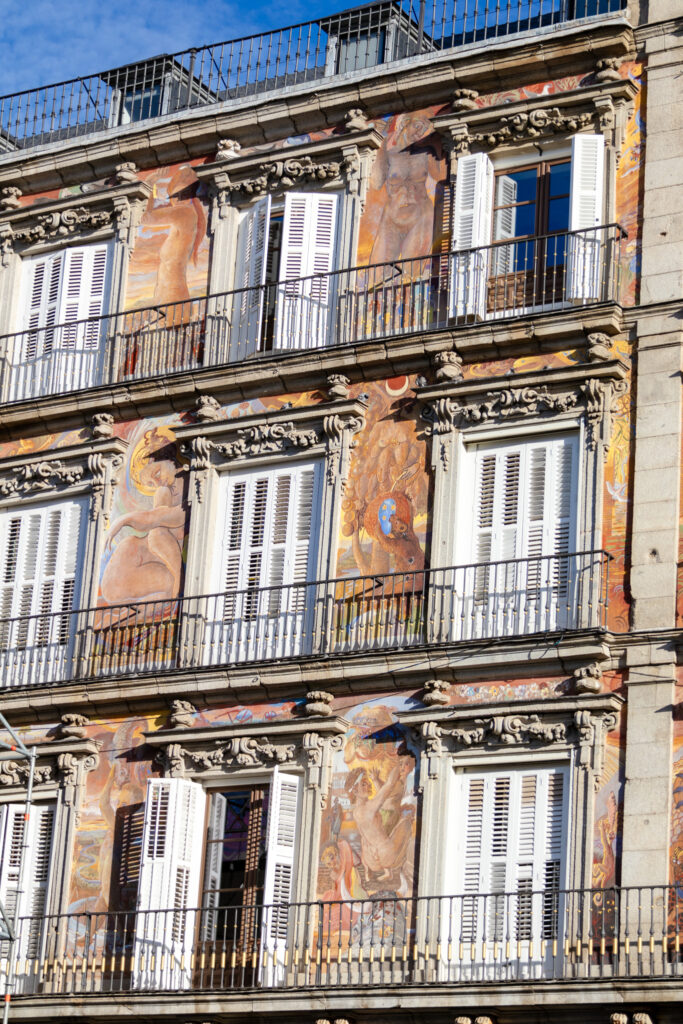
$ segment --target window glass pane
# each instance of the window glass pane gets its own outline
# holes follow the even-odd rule
[[[505,182],[510,181],[514,182],[515,202],[535,202],[536,196],[536,188],[537,172],[536,168],[530,168],[526,170],[508,172],[497,177],[496,186],[496,206],[509,201],[506,194]]]
[[[536,208],[535,204],[524,205],[516,208],[516,225],[515,232],[516,236],[534,235],[535,230]]]
[[[557,199],[551,199],[549,203],[548,222],[548,232],[568,230],[569,224],[569,196]]]
[[[549,169],[550,185],[550,197],[568,195],[570,190],[570,161],[552,165]]]

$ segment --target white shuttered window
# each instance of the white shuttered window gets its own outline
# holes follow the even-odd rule
[[[599,226],[603,221],[605,146],[603,135],[579,134],[572,138],[571,180],[570,191],[570,231],[579,233],[571,236],[567,256],[567,297],[575,301],[596,300],[601,297],[601,287],[604,274],[604,255],[606,239],[602,238],[600,232],[590,230]]]
[[[85,518],[84,499],[77,499],[5,511],[0,518],[0,659],[4,662],[7,678],[13,686],[28,682],[55,681],[65,678],[70,645],[73,633],[73,612],[79,595],[83,529]]]
[[[569,623],[576,597],[573,589],[578,567],[571,558],[576,549],[578,494],[578,434],[512,441],[497,445],[479,445],[468,452],[464,470],[462,514],[471,524],[471,530],[460,529],[458,536],[459,562],[481,566],[465,572],[462,584],[463,601],[468,605],[460,618],[477,635],[501,635],[559,628]]]
[[[46,912],[51,873],[55,807],[53,803],[34,804],[31,808],[27,828],[24,803],[0,805],[0,894],[8,916],[12,919],[18,904],[18,918],[22,920],[18,928],[19,960],[37,958],[41,953],[41,938],[44,933],[43,919]],[[22,848],[25,842],[23,875],[20,879]],[[20,881],[23,889],[19,894]]]
[[[189,987],[191,983],[190,959],[194,943],[202,864],[203,843],[196,840],[204,833],[206,797],[201,785],[186,779],[149,779],[147,786],[143,834],[134,958],[134,975],[140,987]]]
[[[469,773],[454,777],[455,798],[452,808],[452,822],[458,830],[454,838],[457,848],[454,883],[455,893],[462,898],[461,939],[467,945],[475,944],[476,956],[482,955],[483,943],[504,942],[535,942],[537,951],[539,940],[557,938],[560,930],[558,890],[565,885],[568,838],[568,772],[564,766]]]
[[[454,201],[453,226],[453,245],[454,253],[451,277],[450,306],[451,316],[470,316],[481,320],[486,314],[486,285],[488,273],[488,250],[480,248],[490,244],[493,203],[494,173],[492,162],[486,154],[478,153],[461,157],[458,161]]]
[[[296,585],[314,581],[317,558],[319,517],[316,513],[321,506],[321,462],[305,462],[252,470],[228,475],[225,479],[220,513],[223,524],[219,587],[223,591],[222,618],[224,630],[222,643],[230,648],[224,652],[228,660],[243,660],[248,657],[280,656],[302,650],[310,635],[308,627],[313,587]]]
[[[264,288],[266,277],[269,225],[272,198],[268,195],[259,201],[244,214],[239,228],[235,282],[236,293],[234,298],[230,356],[232,362],[247,358],[260,349],[265,303]]]
[[[321,347],[329,343],[332,304],[335,291],[333,279],[329,276],[334,267],[336,239],[338,198],[335,194],[287,193],[285,200],[282,249],[280,264],[275,343],[277,348],[292,349]]]
[[[24,268],[24,284],[20,331],[13,357],[11,396],[13,400],[92,386],[98,382],[103,356],[101,341],[105,334],[101,321],[94,319],[105,315],[109,284],[110,247],[107,243],[71,248],[26,260]]]
[[[269,809],[266,869],[264,888],[265,922],[263,945],[269,955],[264,958],[263,979],[265,983],[272,983],[275,979],[273,972],[277,972],[273,959],[282,961],[282,952],[286,946],[289,928],[289,904],[292,896],[295,878],[299,808],[300,802],[301,780],[298,776],[281,771],[276,767],[272,776]],[[279,948],[281,953],[277,958],[272,956]]]

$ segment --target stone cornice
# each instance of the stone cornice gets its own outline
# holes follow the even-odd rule
[[[128,445],[127,441],[115,437],[101,438],[93,437],[81,445],[47,450],[33,454],[0,459],[0,499],[5,506],[24,500],[29,496],[44,496],[48,498],[66,493],[91,492],[91,515],[94,520],[103,513],[106,519],[109,515],[113,493]]]
[[[267,152],[262,151],[241,155],[238,146],[228,156],[195,168],[199,180],[208,184],[214,209],[219,217],[225,216],[227,208],[232,202],[245,202],[268,194],[312,185],[319,189],[339,187],[344,184],[364,202],[371,167],[368,157],[378,149],[382,141],[381,132],[371,126],[361,131],[331,135],[319,140]]]
[[[415,731],[421,739],[427,779],[436,779],[439,773],[438,760],[445,755],[457,758],[468,753],[483,753],[505,755],[506,751],[517,749],[543,752],[547,747],[562,753],[579,748],[578,766],[592,772],[596,788],[604,761],[604,737],[618,725],[620,709],[626,704],[621,696],[611,693],[601,694],[583,694],[569,698],[551,698],[541,701],[514,701],[502,703],[443,707],[397,713],[397,720]]]
[[[347,399],[307,406],[286,408],[230,419],[206,419],[217,404],[202,395],[198,401],[200,421],[176,427],[175,432],[189,458],[195,481],[198,500],[202,500],[205,481],[210,468],[242,460],[305,453],[326,455],[328,481],[337,475],[346,480],[350,451],[354,444],[353,438],[364,426],[367,403],[360,399]]]
[[[26,206],[17,206],[11,194],[16,191],[12,187],[3,189],[6,198],[0,202],[4,207],[0,212],[0,246],[5,259],[11,251],[38,250],[71,240],[86,241],[103,238],[113,234],[121,241],[131,245],[133,234],[139,223],[152,188],[147,182],[135,180],[124,182],[101,191],[64,196]]]
[[[97,767],[99,759],[100,742],[92,739],[70,737],[36,744],[37,758],[34,776],[34,783],[37,787],[72,786],[77,785],[83,775]],[[0,793],[8,792],[12,793],[25,790],[29,773],[29,761],[18,757],[11,752],[0,753]]]
[[[616,400],[627,388],[627,366],[617,358],[602,361],[568,366],[480,380],[452,380],[421,388],[417,396],[425,404],[420,417],[427,423],[427,434],[433,436],[449,434],[458,429],[481,427],[524,419],[543,420],[560,417],[585,417],[588,447],[594,451],[601,443],[605,452],[611,436],[611,418]],[[447,460],[447,449],[442,450]]]
[[[568,136],[581,131],[600,131],[610,140],[617,126],[616,110],[620,105],[631,102],[637,93],[637,85],[627,78],[616,81],[599,81],[569,92],[532,96],[519,101],[484,107],[474,106],[435,116],[431,119],[435,129],[444,139],[446,147],[456,157],[472,151],[488,150],[506,146],[512,147],[557,135]]]
[[[454,88],[461,84],[477,88],[481,93],[502,90],[563,75],[590,71],[599,57],[615,55],[626,59],[635,52],[632,26],[621,12],[580,23],[530,32],[425,55],[397,70],[395,64],[364,70],[356,75],[337,76],[292,86],[277,92],[245,97],[148,121],[15,153],[3,153],[0,157],[0,184],[18,185],[26,191],[37,191],[112,174],[120,161],[134,159],[139,166],[152,167],[208,155],[222,136],[238,138],[243,147],[271,141],[337,124],[349,108],[364,105],[372,117],[448,102]]]
[[[146,742],[157,750],[157,760],[167,777],[218,779],[236,771],[267,772],[277,766],[304,771],[307,788],[316,790],[322,803],[326,797],[334,752],[341,748],[349,724],[342,718],[321,716],[209,727],[188,727],[165,729],[145,734]]]

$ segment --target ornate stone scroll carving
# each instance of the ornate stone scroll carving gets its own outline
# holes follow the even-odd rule
[[[297,429],[292,421],[272,424],[264,423],[242,428],[237,431],[238,436],[237,440],[225,443],[214,443],[214,448],[226,461],[242,457],[284,452],[290,449],[306,450],[320,443],[320,434],[314,429]]]
[[[270,772],[275,765],[304,771],[307,787],[319,790],[321,799],[325,797],[329,783],[333,755],[341,746],[347,727],[345,720],[321,714],[316,719],[304,717],[264,724],[251,723],[238,729],[234,726],[203,727],[179,725],[146,734],[147,742],[157,750],[157,760],[167,775],[173,777],[220,777],[244,770]]]
[[[91,426],[93,437],[100,439],[106,439],[113,436],[114,418],[112,414],[105,412],[98,412],[93,415],[91,419]]]
[[[248,416],[241,419],[221,419],[181,425],[177,429],[176,434],[189,458],[194,479],[197,501],[202,502],[210,468],[224,463],[266,456],[287,457],[289,453],[306,452],[326,454],[328,483],[339,477],[343,485],[348,473],[350,453],[354,445],[354,435],[363,428],[366,403],[360,399],[345,399],[340,397],[329,403],[293,409],[282,408],[271,415]]]
[[[605,361],[601,359],[590,365],[590,374],[585,364],[581,370],[572,368],[566,371],[528,374],[519,384],[502,382],[492,389],[490,380],[486,382],[455,380],[423,388],[419,396],[425,404],[421,413],[428,436],[436,437],[450,433],[454,430],[517,419],[542,419],[574,413],[584,416],[586,427],[586,440],[590,451],[602,445],[606,454],[611,435],[612,419],[617,400],[627,389],[624,365],[615,359]],[[448,463],[449,453],[447,444],[441,453],[441,459]]]
[[[87,736],[87,727],[93,723],[86,716],[75,713],[66,713],[61,715],[60,719],[60,723],[57,729],[57,734],[59,738],[66,738],[85,739]]]
[[[471,141],[481,146],[493,148],[507,142],[521,142],[555,134],[573,134],[589,127],[594,123],[595,117],[594,112],[574,113],[565,113],[558,107],[534,109],[528,112],[519,112],[509,116],[504,116],[499,119],[499,127],[494,130],[470,133]]]
[[[4,203],[0,202],[1,231],[4,253],[9,254],[14,248],[25,248],[53,242],[113,233],[124,243],[131,245],[151,190],[151,184],[138,180],[134,164],[118,164],[114,178],[115,183],[111,188],[83,195],[63,196],[38,205],[24,206],[13,202],[13,198],[19,199],[19,194],[6,195]]]
[[[457,88],[453,94],[452,107],[453,111],[472,110],[477,108],[476,100],[479,98],[479,93],[476,89],[462,88]]]
[[[341,180],[349,170],[355,170],[348,157],[331,161],[316,161],[310,155],[299,158],[288,158],[265,161],[258,165],[256,173],[237,182],[228,184],[228,190],[246,197],[259,196],[270,192],[293,187],[312,182],[320,183]]]
[[[72,489],[83,490],[89,488],[91,492],[90,518],[96,519],[102,514],[107,519],[110,512],[113,493],[123,462],[123,455],[128,443],[116,437],[96,437],[87,444],[77,448],[59,449],[36,456],[22,459],[15,457],[0,461],[0,498],[19,500],[26,494],[59,493]]]
[[[114,210],[94,210],[83,207],[75,207],[66,210],[38,215],[35,220],[26,226],[14,231],[14,241],[26,245],[58,238],[67,238],[75,234],[91,233],[112,223],[114,216]]]
[[[454,157],[469,152],[471,148],[477,150],[534,143],[537,139],[558,136],[567,137],[581,131],[602,131],[610,144],[618,145],[627,121],[628,107],[636,93],[636,85],[620,77],[613,64],[601,62],[594,81],[561,95],[527,97],[510,103],[476,104],[477,97],[468,95],[469,90],[457,90],[450,112],[437,114],[432,120],[435,130],[443,135],[446,147]]]
[[[422,749],[424,779],[437,779],[445,754],[455,758],[476,750],[486,750],[493,757],[513,748],[542,752],[547,746],[563,752],[578,747],[577,766],[592,771],[595,784],[599,784],[599,777],[603,766],[606,734],[616,727],[618,710],[624,701],[615,694],[584,694],[573,697],[560,697],[528,702],[507,714],[501,713],[499,705],[479,709],[463,706],[434,706],[398,713],[399,722],[415,730],[419,736]]]
[[[199,395],[195,403],[195,416],[198,422],[214,422],[220,418],[221,405],[212,395]]]
[[[606,81],[621,82],[621,77],[619,68],[622,61],[618,58],[612,57],[598,59],[596,67],[597,68],[595,77],[599,81]]]
[[[9,473],[0,476],[0,497],[16,496],[59,488],[80,483],[85,473],[85,467],[78,465],[69,465],[59,460],[48,460],[27,465],[14,466]]]
[[[85,738],[76,734],[80,727],[77,725],[73,733],[64,733],[64,722],[57,730],[57,737],[52,741],[41,742],[37,746],[37,762],[34,772],[34,786],[75,786],[84,779],[84,775],[98,766],[100,741]],[[0,788],[17,788],[21,790],[26,787],[30,771],[30,766],[28,760],[10,758],[5,760],[0,760]],[[75,719],[81,720],[82,716],[74,715]]]
[[[343,120],[346,131],[351,132],[360,132],[368,130],[372,127],[372,122],[366,115],[365,110],[361,107],[355,107],[349,109],[345,115]]]
[[[6,186],[0,189],[0,210],[7,211],[15,210],[21,208],[21,204],[20,200],[23,194],[22,190],[15,186]]]
[[[466,747],[497,744],[512,745],[527,743],[538,743],[549,744],[566,741],[566,726],[562,723],[544,723],[537,714],[528,716],[514,715],[498,715],[487,718],[475,719],[472,729],[455,729],[452,733],[453,739],[459,744]]]

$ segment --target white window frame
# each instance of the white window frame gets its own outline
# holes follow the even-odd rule
[[[274,311],[273,351],[307,350],[329,346],[333,337],[336,277],[330,277],[330,285],[318,305],[316,299],[316,273],[329,275],[340,269],[345,195],[340,189],[330,190],[301,189],[273,195],[269,193],[241,212],[236,229],[236,269],[234,283],[236,294],[232,303],[230,361],[235,362],[262,352],[266,299],[275,298]],[[316,200],[320,203],[331,201],[333,226],[324,270],[316,272],[313,251],[309,245],[306,273],[292,275],[290,280],[306,279],[296,294],[288,285],[286,246],[292,221],[289,215],[297,202],[311,203]],[[267,282],[269,231],[271,217],[282,214],[284,220],[277,282]],[[254,256],[254,234],[263,238],[263,255]],[[309,206],[305,215],[310,235],[312,214]]]
[[[489,155],[483,152],[461,156],[458,162],[464,161],[456,174],[453,203],[453,235],[449,307],[451,316],[486,321],[558,308],[558,303],[544,304],[489,311],[487,307],[487,285],[490,274],[490,255],[494,231],[495,177],[497,172],[514,168],[522,164],[539,160],[538,149],[524,146],[511,153]],[[570,309],[574,303],[599,298],[600,253],[604,242],[598,231],[591,235],[589,228],[598,228],[607,223],[605,212],[609,207],[607,192],[607,154],[604,138],[601,134],[578,133],[566,141],[552,143],[543,146],[542,159],[553,161],[571,157],[570,205],[566,267],[566,295],[563,305]],[[593,139],[600,152],[599,173],[596,179],[596,209],[590,223],[580,223],[582,216],[575,186],[576,174],[575,153],[585,146],[587,139]],[[478,177],[487,181],[486,187],[477,188],[474,194],[474,217],[462,213],[463,191],[458,189],[458,178],[462,172],[473,175],[475,163]],[[510,258],[505,246],[500,246],[496,251]],[[572,231],[588,230],[587,234],[571,235]],[[472,248],[478,251],[459,253]]]
[[[102,381],[107,355],[105,341],[106,323],[97,318],[106,317],[111,307],[115,257],[114,242],[109,238],[26,255],[21,261],[20,302],[15,314],[15,333],[12,339],[13,352],[8,353],[9,363],[7,400],[14,401],[45,396],[95,386]],[[31,343],[31,301],[35,268],[41,262],[47,261],[48,271],[52,261],[60,256],[62,260],[54,320],[36,327],[35,352],[26,351]],[[95,270],[93,263],[96,253],[102,253],[104,260],[100,294],[91,299],[81,279],[77,295],[69,295],[69,274],[76,257],[81,254],[91,280]],[[44,293],[50,285],[45,281],[43,288]],[[93,323],[83,323],[91,317],[95,319]],[[46,316],[41,306],[41,320]],[[48,342],[50,351],[43,351]]]

